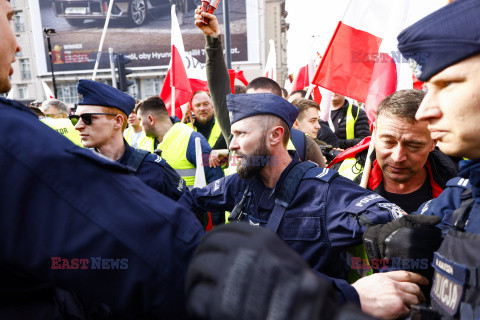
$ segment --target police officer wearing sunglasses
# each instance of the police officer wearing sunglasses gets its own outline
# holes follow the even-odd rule
[[[77,131],[78,129],[83,146],[87,148],[93,148],[97,152],[134,170],[136,175],[146,184],[174,200],[178,199],[186,190],[185,182],[167,162],[159,156],[143,150],[133,148],[123,139],[123,132],[127,124],[127,118],[135,106],[135,100],[127,94],[115,88],[99,82],[88,80],[79,80],[77,88],[80,97],[75,115],[68,116]]]

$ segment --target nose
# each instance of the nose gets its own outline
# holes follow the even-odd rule
[[[85,126],[84,122],[83,122],[82,118],[79,118],[78,122],[77,123],[74,127],[75,129],[79,131],[80,130],[84,128]]]
[[[319,130],[321,127],[318,121],[316,121],[314,127],[315,129]]]
[[[396,162],[401,162],[405,160],[406,160],[406,155],[403,147],[401,144],[397,144],[392,151],[391,156],[392,160],[393,160]]]
[[[432,120],[441,118],[443,115],[438,103],[436,94],[429,91],[426,95],[422,101],[419,108],[416,113],[415,117],[417,121],[427,121],[431,122]]]
[[[17,53],[21,51],[22,50],[20,44],[18,40],[18,38],[16,38],[16,46],[15,53]]]
[[[239,145],[236,137],[234,135],[232,139],[233,140],[231,140],[229,148],[231,151],[235,151],[239,149]]]

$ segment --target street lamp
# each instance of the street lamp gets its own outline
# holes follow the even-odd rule
[[[57,90],[54,72],[53,66],[52,55],[52,51],[50,39],[50,35],[56,33],[54,28],[44,28],[44,30],[43,30],[45,34],[47,39],[49,55],[51,70],[52,78],[54,93],[55,98],[57,98]]]

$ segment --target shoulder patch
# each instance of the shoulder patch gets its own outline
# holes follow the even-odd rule
[[[377,203],[377,205],[378,207],[386,210],[389,211],[390,214],[392,218],[392,220],[396,220],[408,214],[401,208],[397,205],[393,203],[381,202],[383,203]]]
[[[338,172],[325,168],[316,167],[307,171],[304,176],[304,179],[316,179],[321,180],[327,183],[331,181],[335,176],[338,176]]]
[[[451,179],[446,183],[447,188],[448,187],[458,187],[466,189],[469,187],[470,187],[469,179],[465,179],[460,177],[456,177]]]

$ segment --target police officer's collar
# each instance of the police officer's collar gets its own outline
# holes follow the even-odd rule
[[[122,164],[127,165],[127,162],[129,158],[133,151],[133,147],[130,146],[125,139],[123,139],[124,141],[125,146],[125,150],[123,154],[117,161],[117,162]]]
[[[272,188],[271,196],[275,195],[275,197],[278,193],[283,183],[289,172],[296,164],[300,163],[300,161],[297,157],[291,156],[292,160],[288,165],[283,171],[273,189]]]

